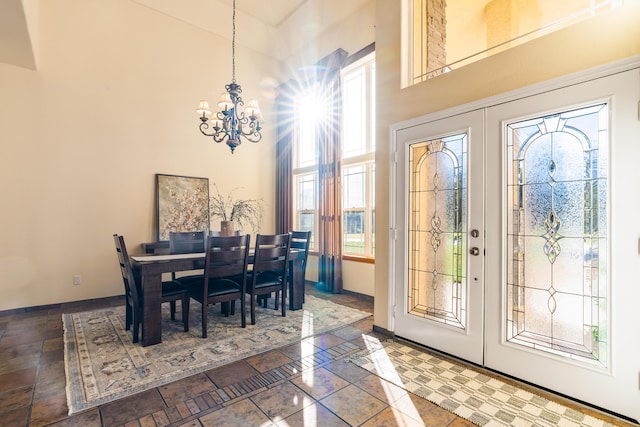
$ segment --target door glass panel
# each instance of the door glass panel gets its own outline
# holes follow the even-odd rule
[[[464,329],[466,325],[466,304],[467,286],[465,260],[466,235],[463,231],[466,225],[467,134],[459,134],[409,145],[409,209],[408,234],[409,238],[408,257],[408,313],[420,317]]]
[[[607,197],[608,107],[605,103],[560,113],[519,121],[507,125],[507,155],[512,168],[508,176],[508,213],[507,236],[509,243],[507,317],[507,340],[513,343],[606,367],[608,345],[607,278]]]

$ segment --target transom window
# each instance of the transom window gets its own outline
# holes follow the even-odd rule
[[[575,0],[569,1],[547,0],[478,0],[474,1],[462,0],[404,0],[411,17],[404,24],[403,50],[407,53],[403,62],[403,87],[419,83],[448,71],[456,69],[549,33],[584,20],[622,5],[623,0]]]

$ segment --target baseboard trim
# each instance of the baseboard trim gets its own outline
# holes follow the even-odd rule
[[[55,310],[59,310],[63,307],[72,307],[75,305],[85,305],[88,303],[105,303],[105,304],[122,301],[124,304],[124,295],[98,298],[83,300],[60,303],[51,304],[11,309],[0,311],[0,316],[11,315],[34,312],[34,311]]]

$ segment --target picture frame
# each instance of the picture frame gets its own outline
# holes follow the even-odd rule
[[[208,235],[210,227],[209,204],[209,179],[205,178],[162,174],[156,174],[155,178],[156,208],[156,241],[169,241],[169,232],[186,231],[204,231]]]

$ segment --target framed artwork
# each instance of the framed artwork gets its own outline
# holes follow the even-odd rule
[[[209,208],[209,178],[201,178],[160,174],[156,174],[156,210],[157,226],[156,235],[157,241],[164,241],[169,240],[169,232],[174,231],[204,231],[207,235],[210,227]]]

